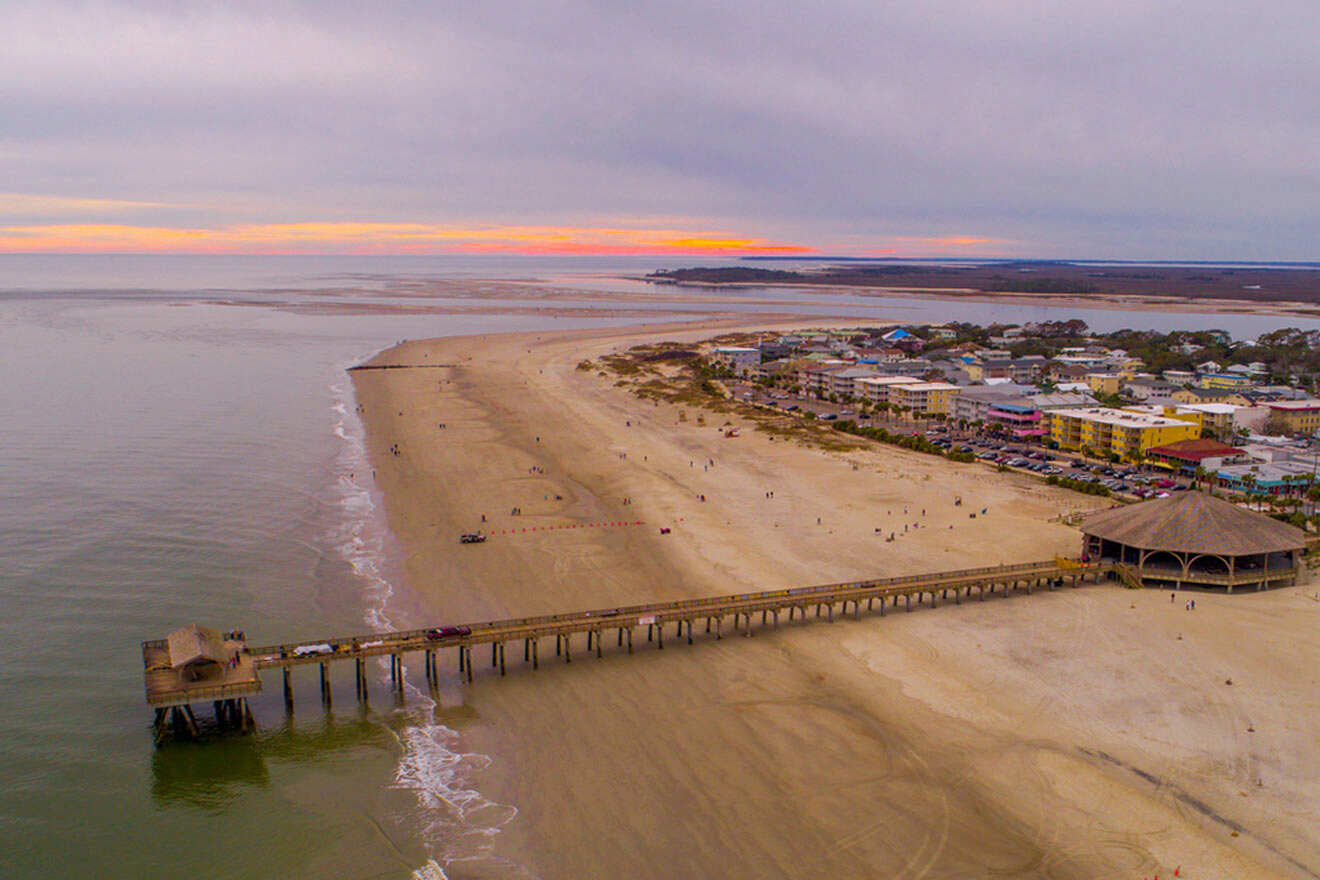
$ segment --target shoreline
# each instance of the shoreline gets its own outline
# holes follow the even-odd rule
[[[1205,314],[1259,314],[1275,316],[1320,319],[1320,305],[1284,300],[1262,302],[1217,298],[1178,297],[1155,294],[1100,294],[1091,299],[1075,295],[1022,292],[988,292],[970,288],[922,288],[869,286],[842,284],[787,282],[706,282],[651,279],[645,276],[617,276],[622,280],[665,286],[715,289],[728,288],[772,288],[812,290],[860,297],[912,297],[926,299],[956,299],[991,304],[1033,305],[1120,311],[1142,311]]]
[[[707,876],[717,863],[722,876],[809,875],[959,876],[1034,864],[1061,878],[1171,870],[1175,861],[1242,877],[1305,876],[1295,865],[1318,858],[1302,817],[1316,815],[1316,797],[1288,789],[1288,775],[1304,786],[1306,770],[1272,765],[1270,789],[1244,808],[1202,761],[1234,763],[1253,743],[1222,729],[1223,718],[1253,714],[1258,744],[1313,719],[1314,706],[1291,718],[1244,675],[1231,716],[1197,709],[1225,699],[1211,684],[1160,664],[1174,625],[1205,627],[1204,640],[1175,642],[1206,664],[1241,638],[1222,623],[1227,608],[1242,608],[1257,632],[1277,625],[1294,634],[1287,660],[1251,639],[1237,650],[1292,671],[1320,651],[1299,618],[1300,592],[1279,591],[1234,604],[1209,595],[1204,616],[1168,619],[1159,594],[1094,589],[797,628],[628,657],[543,668],[461,687],[447,669],[436,718],[495,763],[473,777],[484,797],[520,811],[495,842],[496,853],[542,876]],[[753,325],[744,317],[723,321],[409,341],[370,358],[367,365],[430,364],[436,369],[351,372],[389,525],[403,551],[409,601],[434,619],[476,619],[958,567],[956,560],[1012,561],[1070,549],[1076,532],[1045,520],[1084,498],[1034,482],[890,448],[830,454],[748,432],[733,440],[676,407],[639,401],[574,365],[642,339],[696,339]],[[494,528],[635,518],[646,527],[539,533],[459,548],[455,535],[478,527],[481,512]],[[1244,829],[1240,838],[1179,807],[1173,792],[1185,792]],[[876,544],[872,527],[897,520],[905,504],[920,527],[894,544]],[[1208,751],[1201,755],[1142,728],[1162,713]],[[992,515],[973,524],[948,505],[954,492],[984,499]],[[1297,820],[1269,827],[1275,784]],[[591,840],[617,839],[620,826],[633,829],[625,845],[603,853]],[[1277,749],[1272,761],[1299,761],[1304,749]],[[1302,853],[1292,870],[1269,848]],[[1117,834],[1133,843],[1117,848],[1105,842]],[[1162,781],[1156,788],[1128,767]]]

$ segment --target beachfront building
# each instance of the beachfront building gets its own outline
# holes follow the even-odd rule
[[[965,387],[954,399],[950,414],[953,418],[968,422],[986,422],[990,405],[997,403],[1027,403],[1026,396],[1035,391],[1034,387],[1010,384]]]
[[[1266,495],[1275,497],[1302,496],[1310,485],[1318,481],[1314,463],[1284,458],[1269,462],[1259,462],[1228,464],[1215,469],[1211,475],[1214,485],[1227,491],[1242,495]]]
[[[986,419],[988,423],[1001,425],[1004,432],[1016,438],[1037,438],[1047,434],[1048,430],[1043,423],[1043,412],[1029,403],[995,402],[987,406]]]
[[[1121,457],[1143,453],[1150,448],[1200,436],[1199,424],[1165,416],[1101,407],[1079,409],[1049,409],[1049,436],[1060,448],[1072,450],[1086,448],[1099,453],[1112,453]]]
[[[798,381],[804,392],[814,392],[818,394],[829,393],[832,387],[832,374],[845,369],[851,369],[852,365],[844,361],[836,359],[817,360],[813,359],[804,359],[805,363],[798,371]]]
[[[1097,401],[1088,394],[1055,391],[1043,393],[1038,392],[1027,395],[1027,400],[1040,410],[1088,408],[1098,406]]]
[[[1153,447],[1146,452],[1146,461],[1152,465],[1192,475],[1200,468],[1212,472],[1228,464],[1243,460],[1247,457],[1245,450],[1225,444],[1217,440],[1206,438],[1201,438]]]
[[[760,365],[762,356],[761,350],[757,348],[722,346],[716,348],[712,351],[711,358],[715,362],[727,365],[735,371],[740,373]]]
[[[959,392],[959,387],[946,383],[929,383],[921,382],[894,385],[890,387],[891,401],[899,406],[909,408],[913,413],[934,414],[949,414],[952,400]]]
[[[827,390],[840,399],[856,396],[856,380],[875,377],[879,375],[873,364],[872,366],[858,366],[833,372],[830,376]]]
[[[1185,491],[1163,498],[1094,513],[1082,520],[1083,552],[1087,558],[1117,563],[1120,576],[1127,584],[1172,589],[1182,588],[1255,589],[1296,584],[1300,569],[1300,558],[1306,542],[1304,531],[1199,491]]]
[[[911,376],[869,376],[855,379],[853,383],[854,389],[854,396],[872,403],[891,403],[891,389],[896,386],[908,384],[917,384],[921,380]]]

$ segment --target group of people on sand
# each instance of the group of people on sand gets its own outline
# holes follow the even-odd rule
[[[1195,599],[1188,599],[1185,603],[1185,610],[1195,610],[1196,606]],[[1170,598],[1171,604],[1176,601],[1177,593],[1171,593]]]
[[[909,523],[905,522],[903,526],[903,534],[907,534],[911,530],[915,530],[921,526],[920,520]],[[884,540],[891,542],[895,541],[898,533],[892,530]],[[885,531],[879,527],[874,527],[874,534],[883,535]],[[954,506],[962,506],[962,499],[959,495],[954,501]],[[921,517],[927,517],[927,509],[922,507],[920,513]],[[902,512],[905,516],[909,515],[909,507],[904,507]],[[981,509],[980,515],[985,516],[989,507]],[[893,516],[892,509],[886,511],[887,515]],[[954,525],[949,523],[948,529],[953,531]],[[975,518],[978,514],[972,513],[970,517]],[[819,517],[816,522],[820,523]]]

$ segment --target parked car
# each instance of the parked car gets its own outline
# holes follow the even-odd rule
[[[427,630],[426,635],[427,639],[432,640],[439,640],[464,636],[471,634],[471,628],[467,626],[445,626]]]
[[[479,531],[475,533],[464,533],[460,535],[460,543],[464,544],[479,543],[485,542],[487,540],[487,536]]]
[[[324,655],[333,653],[334,649],[329,643],[322,643],[321,644],[303,645],[296,648],[292,651],[294,656],[303,656]]]

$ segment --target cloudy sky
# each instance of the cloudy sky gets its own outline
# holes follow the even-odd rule
[[[1320,258],[1320,18],[1314,1],[952,0],[696,3],[547,2],[255,3],[22,3],[0,2],[0,251],[381,252],[722,252],[1303,260]]]

